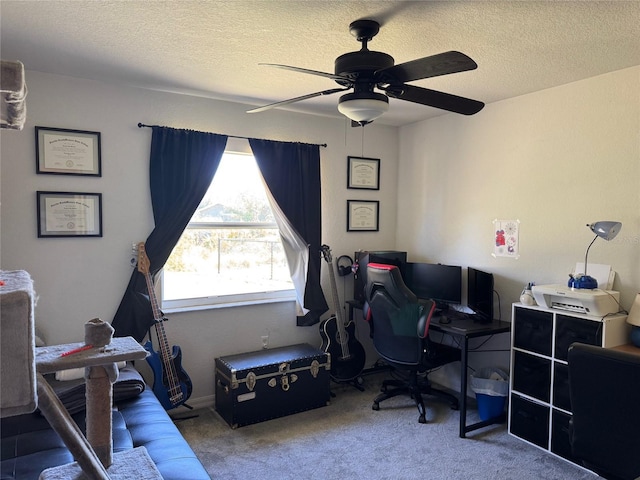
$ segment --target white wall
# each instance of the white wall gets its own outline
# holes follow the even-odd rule
[[[143,241],[152,229],[147,170],[151,131],[137,128],[138,122],[261,138],[329,144],[322,150],[323,241],[331,246],[335,257],[362,249],[407,249],[413,261],[431,261],[478,267],[494,273],[505,320],[525,283],[563,283],[573,264],[581,259],[592,236],[584,224],[607,218],[624,222],[621,234],[611,242],[599,241],[591,248],[590,262],[611,264],[618,273],[615,288],[621,292],[623,307],[628,308],[640,285],[640,66],[494,104],[472,118],[449,114],[398,129],[374,124],[354,130],[345,121],[276,111],[246,116],[244,105],[144,90],[28,71],[26,77],[29,88],[27,124],[22,132],[1,130],[1,199],[0,264],[3,269],[27,269],[33,276],[39,299],[36,311],[37,324],[51,344],[83,340],[83,323],[96,316],[111,321],[130,275],[129,256],[132,242]],[[320,344],[317,327],[297,328],[292,303],[173,314],[166,326],[170,342],[182,346],[184,367],[195,384],[191,404],[212,399],[214,357],[260,348],[260,336],[269,330],[271,347],[304,341]],[[102,133],[103,174],[101,178],[35,175],[34,125],[97,131]],[[104,199],[104,238],[38,239],[36,235],[36,190],[102,192]],[[381,159],[381,191],[347,190],[346,186],[346,156],[359,155]],[[346,233],[346,199],[381,200],[380,233]],[[495,218],[521,220],[519,260],[491,257]],[[508,364],[508,353],[471,353],[471,366]],[[438,371],[435,380],[456,387],[457,365]],[[339,294],[351,299],[351,277],[338,277]],[[508,349],[508,338],[493,338],[484,349]],[[359,337],[370,353],[366,327],[359,321]],[[330,297],[325,267],[322,285]]]
[[[343,119],[315,117],[275,110],[255,115],[245,114],[246,106],[207,99],[138,89],[28,71],[27,123],[22,131],[1,130],[1,212],[0,265],[4,270],[25,269],[32,275],[39,298],[36,311],[37,326],[50,344],[84,340],[84,322],[95,317],[111,322],[131,273],[129,262],[132,242],[144,241],[153,227],[148,184],[148,161],[151,130],[137,128],[138,122],[258,138],[328,144],[328,148],[321,148],[323,200],[323,242],[331,246],[335,257],[360,249],[392,248],[395,241],[398,137],[397,129],[374,124],[363,130],[352,128]],[[183,352],[183,365],[194,384],[192,399],[196,402],[213,394],[213,364],[216,356],[260,349],[260,336],[269,330],[271,347],[303,342],[320,345],[318,327],[296,327],[294,306],[292,302],[250,307],[221,309],[171,315],[166,327],[170,343],[180,345]],[[35,125],[101,132],[103,173],[102,178],[35,174]],[[102,192],[104,236],[100,238],[37,238],[36,221],[36,190],[87,192]],[[347,155],[381,158],[381,191],[346,190]],[[381,203],[380,233],[346,233],[346,199],[379,199]],[[338,277],[338,288],[341,295],[351,298],[352,277]],[[326,265],[323,261],[323,286],[331,304]]]
[[[584,260],[585,250],[594,236],[584,225],[600,220],[617,220],[623,223],[621,233],[611,243],[599,239],[590,250],[589,263],[610,264],[617,273],[614,289],[621,291],[621,305],[628,310],[640,285],[640,68],[635,67],[488,105],[477,115],[470,117],[447,115],[400,128],[400,149],[397,248],[410,251],[419,260],[470,266],[495,273],[495,289],[500,294],[502,319],[509,319],[512,302],[517,302],[523,286],[532,281],[540,284],[565,283],[576,262]],[[493,257],[494,219],[520,219],[520,258]],[[471,354],[471,366],[508,365],[508,353],[498,354]],[[488,347],[503,348],[508,347],[508,335],[493,341]]]

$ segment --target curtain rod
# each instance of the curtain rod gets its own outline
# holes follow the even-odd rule
[[[172,127],[165,127],[158,125],[147,125],[140,122],[137,124],[139,128],[155,128],[153,127],[162,128],[174,128]],[[253,137],[238,136],[232,135],[225,135],[230,138],[246,139],[248,140]],[[326,148],[328,144],[314,144],[306,143],[307,145],[315,145]],[[306,142],[282,142],[285,143],[295,143],[306,144],[304,143]],[[274,140],[264,139],[257,139],[260,140],[265,140],[272,141]]]

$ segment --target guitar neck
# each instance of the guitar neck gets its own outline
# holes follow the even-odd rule
[[[341,359],[347,359],[352,358],[349,349],[349,341],[342,314],[342,310],[339,303],[339,297],[338,295],[334,269],[329,247],[325,245],[322,251],[328,266],[329,271],[332,295],[335,311],[337,331],[337,337],[336,339],[340,346],[342,354]]]
[[[154,318],[158,322],[162,320],[162,315],[156,298],[154,285],[149,272],[144,274],[147,288],[150,301]]]
[[[338,327],[342,332],[344,329],[344,321],[342,313],[342,309],[340,307],[336,281],[335,276],[333,265],[331,262],[328,262],[330,277],[332,296]]]
[[[180,401],[184,399],[184,396],[173,358],[172,353],[164,327],[164,319],[156,298],[154,286],[150,271],[150,261],[146,254],[145,246],[142,242],[138,244],[138,271],[144,275],[155,324],[156,333],[159,346],[160,356],[163,367],[163,372],[158,373],[159,378],[154,383],[154,392],[156,389],[156,385],[162,385],[162,391],[166,390],[169,396],[168,400],[171,405],[175,405]]]
[[[160,349],[163,359],[166,361],[170,359],[170,349],[167,336],[164,327],[163,320],[163,316],[160,310],[155,293],[154,285],[149,271],[144,274],[154,319]]]

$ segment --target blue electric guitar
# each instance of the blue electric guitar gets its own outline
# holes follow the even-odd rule
[[[149,353],[146,359],[154,375],[153,391],[165,410],[169,410],[184,404],[192,394],[192,384],[190,378],[181,366],[181,350],[179,346],[174,346],[170,349],[163,323],[165,319],[158,306],[153,283],[150,273],[150,262],[146,254],[144,242],[139,242],[138,247],[138,271],[144,275],[155,321],[155,327],[159,348],[159,352],[154,351],[151,339],[143,346]]]

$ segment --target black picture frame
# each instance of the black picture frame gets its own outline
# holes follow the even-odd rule
[[[36,153],[36,174],[91,176],[102,177],[101,148],[101,136],[100,132],[36,126],[35,131]]]
[[[347,189],[355,189],[380,190],[380,159],[364,157],[348,156]]]
[[[372,232],[379,231],[379,201],[375,200],[347,200],[347,232]]]
[[[69,237],[103,237],[102,216],[102,193],[37,191],[37,230],[38,238]]]

